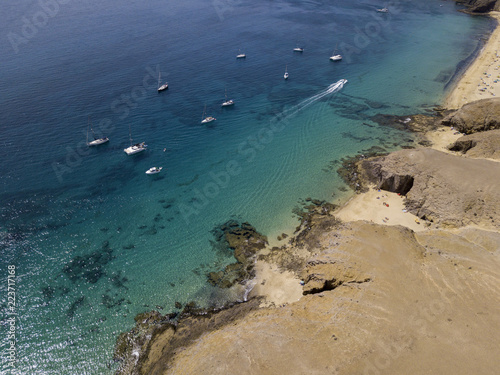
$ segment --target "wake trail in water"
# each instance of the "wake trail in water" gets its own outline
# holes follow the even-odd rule
[[[285,118],[291,117],[295,115],[299,112],[312,104],[317,101],[328,95],[335,93],[341,90],[348,81],[346,79],[342,79],[330,85],[324,90],[313,96],[304,100],[298,104],[282,112],[282,116]]]

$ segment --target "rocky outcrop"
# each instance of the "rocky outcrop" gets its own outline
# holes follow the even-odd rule
[[[463,153],[472,158],[484,158],[500,160],[500,129],[467,135],[460,138],[447,148],[450,150]]]
[[[458,131],[465,134],[470,134],[482,131],[500,129],[500,98],[494,98],[490,99],[483,99],[466,104],[460,109],[443,119],[442,123],[443,125],[452,126]]]
[[[458,3],[466,5],[468,8],[468,12],[473,13],[487,13],[491,11],[500,11],[500,2],[497,0],[457,0]]]
[[[432,115],[415,114],[415,115],[400,116],[391,114],[386,114],[380,113],[371,117],[370,120],[377,123],[381,126],[385,126],[405,131],[409,131],[417,133],[429,131],[437,129],[444,115],[448,115],[450,111],[445,109],[437,107],[433,109]]]
[[[120,367],[117,373],[123,375],[136,374],[137,367],[140,367],[140,363],[148,352],[150,343],[155,339],[157,335],[167,330],[175,331],[175,314],[162,316],[158,311],[152,311],[139,314],[135,318],[136,325],[132,330],[120,334],[115,345],[114,360],[120,363]]]
[[[500,228],[500,192],[496,184],[500,179],[500,163],[494,161],[459,157],[430,149],[420,149],[416,150],[402,150],[383,157],[366,160],[362,162],[362,168],[367,179],[381,188],[407,195],[405,205],[410,212],[427,221],[441,226],[458,227],[470,224],[483,225],[487,228],[496,229]]]
[[[257,252],[265,247],[268,243],[267,237],[259,233],[253,226],[246,222],[241,223],[231,220],[216,228],[211,232],[215,235],[215,240],[219,245],[232,251],[236,262],[228,265],[223,270],[211,272],[207,275],[209,283],[220,288],[229,288],[238,283],[242,283],[254,277],[254,258]]]
[[[135,319],[136,325],[131,331],[122,333],[118,338],[115,347],[114,360],[121,363],[116,375],[161,374],[168,368],[170,360],[177,351],[191,344],[203,334],[212,329],[218,329],[227,324],[233,323],[258,307],[260,302],[257,297],[245,303],[232,303],[222,307],[205,309],[197,308],[194,303],[189,303],[179,315],[175,314],[163,315],[156,311],[147,312],[137,315]]]
[[[329,258],[328,256],[322,255],[315,259],[308,261],[302,277],[304,280],[303,293],[304,295],[321,293],[322,292],[332,290],[346,283],[361,283],[371,281],[370,277],[366,273],[361,273],[351,266],[347,266],[342,263],[338,263],[336,259]]]

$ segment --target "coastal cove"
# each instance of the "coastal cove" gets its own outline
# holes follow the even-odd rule
[[[495,280],[497,226],[491,223],[487,237],[480,231],[489,220],[485,210],[475,210],[475,199],[491,199],[468,190],[467,214],[454,220],[444,214],[435,216],[427,206],[407,208],[408,191],[378,191],[378,175],[364,164],[402,176],[390,160],[438,160],[444,167],[457,152],[443,148],[462,135],[437,124],[452,111],[436,107],[446,99],[448,86],[460,86],[456,70],[479,54],[496,20],[464,14],[453,1],[391,2],[387,15],[376,11],[382,5],[374,1],[304,3],[291,1],[192,2],[173,4],[155,0],[147,4],[92,1],[60,4],[50,13],[33,0],[23,8],[9,2],[0,6],[2,60],[0,107],[2,154],[0,185],[0,261],[2,269],[16,265],[17,309],[16,333],[17,371],[28,374],[199,373],[274,373],[288,362],[300,374],[318,366],[336,372],[323,355],[346,358],[341,371],[357,370],[345,354],[351,348],[364,359],[374,341],[356,347],[355,317],[372,316],[371,307],[382,311],[399,289],[391,289],[390,268],[404,269],[396,284],[405,285],[405,271],[412,284],[446,283],[430,271],[445,264],[447,276],[463,263],[477,271],[471,280],[467,271],[461,272],[444,296],[453,302],[460,281],[472,286],[470,301],[493,313],[481,300],[496,300],[495,286],[476,291],[472,281]],[[419,327],[408,327],[408,335],[375,324],[363,326],[362,331],[400,339],[403,349],[413,345]],[[260,348],[273,356],[273,337],[283,337],[282,348],[293,349],[275,363],[251,348]],[[444,237],[461,248],[467,263],[445,246],[446,257],[438,253]],[[89,129],[110,141],[95,147],[86,146]],[[143,141],[148,147],[136,155],[126,155],[124,149]],[[498,153],[489,145],[488,161],[477,164],[489,171]],[[432,166],[424,163],[410,170],[415,180]],[[412,289],[405,298],[427,302],[425,293]],[[466,166],[471,156],[485,158],[481,146],[461,158]],[[471,317],[460,312],[448,318],[461,324]],[[431,143],[447,157],[420,150]],[[413,307],[403,304],[395,314],[402,317]],[[267,329],[282,323],[292,334]],[[383,251],[377,261],[377,253],[360,245],[368,243]],[[344,58],[334,62],[328,59],[337,48]],[[46,12],[47,22],[34,24],[38,13]],[[317,340],[309,358],[301,349]],[[247,342],[246,327],[261,337]],[[305,326],[298,327],[292,316],[302,316]],[[483,251],[491,255],[491,265],[484,265]],[[314,322],[325,322],[327,331],[318,330]],[[37,29],[27,38],[27,22]],[[481,254],[469,253],[466,240]],[[405,243],[414,257],[406,261]],[[492,358],[493,350],[487,349],[481,358]],[[483,325],[477,324],[478,332],[488,338]],[[158,91],[159,83],[168,82],[168,89]],[[227,338],[241,337],[242,347]],[[383,321],[389,316],[382,312],[374,320]],[[470,143],[483,144],[477,133]],[[440,260],[422,265],[422,258]],[[419,267],[427,268],[428,274],[416,272]],[[207,115],[217,119],[202,124]],[[332,342],[343,342],[339,352]],[[231,98],[235,105],[220,105]],[[438,300],[439,290],[428,297]],[[145,174],[155,166],[156,175]]]
[[[188,305],[179,315],[161,316],[156,311],[138,316],[134,330],[121,336],[116,347],[115,358],[124,362],[118,374],[235,373],[250,374],[301,373],[369,374],[434,373],[438,369],[441,374],[494,373],[499,366],[500,294],[500,197],[495,182],[500,180],[500,120],[500,98],[475,101],[482,95],[471,89],[465,96],[463,87],[473,80],[482,80],[484,73],[477,72],[496,66],[497,28],[477,59],[457,83],[444,102],[449,105],[459,98],[466,107],[455,112],[454,105],[438,110],[432,115],[394,116],[392,122],[408,124],[422,146],[373,157],[363,155],[343,164],[346,171],[339,171],[358,194],[340,207],[313,200],[306,200],[300,226],[286,244],[257,252],[256,272],[248,302],[227,306],[219,310],[200,310]],[[128,367],[131,346],[141,349],[132,367]],[[259,234],[249,234],[249,240],[259,241]],[[499,93],[492,84],[491,92]]]

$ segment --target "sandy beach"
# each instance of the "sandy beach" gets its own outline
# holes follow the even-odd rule
[[[425,229],[425,225],[419,220],[417,216],[413,215],[406,210],[404,204],[404,197],[395,193],[380,190],[373,188],[368,192],[357,195],[350,200],[343,208],[336,212],[335,216],[346,222],[359,220],[366,220],[377,224],[392,225],[401,225],[416,231],[421,231]]]
[[[496,97],[500,97],[500,28],[497,26],[479,55],[467,70],[447,97],[444,102],[444,106],[451,109],[458,109],[465,104],[476,100]],[[500,21],[500,12],[489,12],[490,16]]]

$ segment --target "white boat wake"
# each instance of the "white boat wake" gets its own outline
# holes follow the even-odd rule
[[[340,91],[343,87],[348,81],[346,79],[342,79],[330,85],[324,90],[313,96],[286,110],[282,114],[284,118],[290,117],[296,114],[310,105],[326,96]]]

